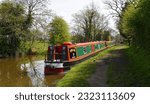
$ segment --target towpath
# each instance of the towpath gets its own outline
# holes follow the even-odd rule
[[[113,70],[111,71],[115,71],[112,73],[117,73],[115,72],[119,73],[123,72],[124,69],[125,71],[127,64],[128,66],[128,61],[125,55],[125,49],[123,48],[119,48],[115,50],[111,52],[111,53],[96,61],[97,64],[95,73],[91,76],[88,80],[90,87],[109,87],[108,82],[107,84],[108,80],[108,76],[107,73],[109,69],[110,65],[114,64],[113,65]],[[122,83],[117,86],[123,86],[123,83]]]

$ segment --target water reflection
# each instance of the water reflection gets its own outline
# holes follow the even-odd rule
[[[25,64],[21,64],[21,68],[22,72],[27,72],[27,74],[31,80],[32,86],[46,86],[44,82],[44,70],[43,72],[44,64],[44,60],[40,60],[42,61],[33,61],[35,62],[30,61],[30,63]]]
[[[55,83],[64,76],[64,74],[52,75],[45,76],[44,73],[44,60],[38,60],[38,62],[36,57],[25,57],[23,58],[18,58],[12,59],[14,58],[6,59],[0,59],[0,86],[8,87],[11,86],[11,87],[16,86],[16,87],[18,86],[22,87],[21,86],[25,87],[32,86],[36,87],[41,86],[43,87],[48,86],[55,86]]]

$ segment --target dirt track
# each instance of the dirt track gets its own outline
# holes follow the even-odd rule
[[[126,66],[128,63],[128,62],[124,54],[124,49],[116,49],[116,50],[111,52],[111,53],[100,59],[96,61],[97,65],[96,68],[96,72],[91,76],[92,77],[88,79],[88,81],[90,85],[90,87],[109,87],[109,85],[107,83],[107,73],[108,67],[112,64],[116,65],[114,66],[114,70],[112,71],[117,71],[118,74],[118,72],[121,73],[124,69],[125,71]],[[119,86],[123,86],[123,84],[119,84],[121,85],[117,85]]]

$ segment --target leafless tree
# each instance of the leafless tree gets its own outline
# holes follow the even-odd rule
[[[106,5],[110,11],[110,15],[117,18],[121,18],[122,17],[122,13],[124,9],[127,5],[128,3],[132,3],[135,1],[133,0],[107,0],[103,3],[105,4],[106,4]]]
[[[118,18],[119,17],[120,19],[122,12],[122,11],[125,5],[126,1],[127,0],[108,0],[104,2],[106,5],[110,10],[110,15],[114,16],[112,17],[117,17]]]
[[[12,0],[12,1],[22,4],[26,11],[27,21],[26,25],[28,26],[26,27],[31,27],[35,25],[37,26],[37,22],[40,27],[41,23],[43,25],[42,23],[48,23],[44,20],[48,20],[48,17],[52,16],[51,15],[51,10],[49,10],[48,5],[49,4],[49,0]]]
[[[100,13],[98,7],[93,3],[92,3],[84,9],[73,15],[74,29],[74,31],[77,31],[78,35],[81,34],[83,34],[85,37],[85,41],[92,41],[96,40],[96,35],[100,34],[99,33],[99,31],[106,29],[108,26],[108,22],[105,16]]]

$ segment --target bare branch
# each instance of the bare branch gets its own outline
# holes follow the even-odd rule
[[[125,4],[127,0],[110,0],[112,1],[106,0],[108,1],[104,2],[108,7],[110,10],[111,11],[113,12],[110,14],[116,14],[111,16],[116,17],[117,17],[121,18],[122,14],[121,16],[124,6],[125,8]]]
[[[96,40],[96,38],[100,31],[104,31],[107,30],[108,26],[108,21],[106,17],[107,16],[105,16],[100,13],[99,12],[98,7],[92,3],[91,5],[87,6],[84,10],[80,11],[74,15],[73,16],[74,28],[73,28],[76,33],[81,34],[82,32],[85,37],[85,41],[90,41],[101,40],[97,38]]]

